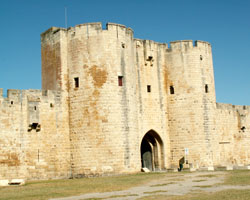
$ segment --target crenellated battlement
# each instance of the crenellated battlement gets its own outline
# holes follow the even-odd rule
[[[9,103],[12,105],[16,104],[20,104],[26,101],[30,101],[43,102],[53,101],[53,103],[58,102],[59,99],[60,101],[61,95],[61,91],[45,90],[38,90],[32,89],[26,90],[8,89],[7,91],[7,95],[5,98],[3,95],[3,90],[4,89],[0,88],[0,99],[1,99],[3,103]]]
[[[179,41],[174,41],[170,42],[170,46],[168,50],[169,51],[178,51],[182,50],[183,51],[187,51],[187,50],[196,48],[203,49],[209,49],[207,48],[211,49],[211,44],[207,42],[198,40],[194,42],[192,41],[194,40],[177,40]]]
[[[53,33],[51,34],[55,34],[60,31],[67,31],[67,29],[63,28],[56,27],[52,27],[50,28],[42,33],[41,32],[41,36],[49,34]]]
[[[129,27],[127,27],[124,25],[113,23],[107,23],[106,26],[106,30],[111,31],[121,31],[119,32],[123,31],[127,34],[129,34],[133,35],[133,29],[132,29]]]
[[[90,23],[85,23],[76,25],[75,28],[87,27],[97,30],[102,30],[102,23],[100,22],[92,22]],[[68,27],[68,30],[72,28],[74,27],[70,27],[69,29]]]
[[[157,42],[153,40],[146,40],[142,39],[134,38],[134,42],[135,42],[137,48],[143,46],[148,46],[152,47],[151,46],[153,47],[153,45],[158,45],[162,46],[166,49],[168,48],[168,44],[167,43],[163,43]]]
[[[41,34],[41,39],[42,41],[47,38],[47,39],[56,38],[61,32],[69,34],[72,36],[82,35],[86,35],[88,37],[92,35],[96,35],[101,33],[104,31],[113,32],[117,36],[120,34],[124,33],[133,36],[133,30],[130,28],[125,26],[125,25],[114,23],[110,23],[110,22],[106,24],[106,29],[104,29],[101,22],[95,22],[91,23],[85,23],[77,25],[76,26],[67,28],[52,27]],[[148,40],[134,39],[138,43],[152,43],[166,46],[167,51],[177,51],[182,50],[187,51],[187,50],[196,48],[203,49],[211,49],[211,44],[205,41],[201,41],[199,40],[195,41],[191,40],[185,40],[171,41],[169,46],[165,43],[159,43],[154,41]]]
[[[218,109],[232,111],[237,111],[241,112],[246,111],[250,112],[250,107],[249,105],[245,106],[247,105],[236,105],[221,103],[216,103],[216,108]]]
[[[121,24],[111,23],[107,23],[106,25],[106,29],[103,29],[102,24],[101,22],[95,22],[91,23],[87,23],[76,25],[77,26],[66,28],[68,29],[56,27],[52,27],[41,34],[41,38],[42,42],[44,40],[58,37],[59,33],[64,32],[62,33],[66,33],[72,36],[82,35],[86,35],[88,37],[92,35],[96,35],[102,33],[103,31],[114,32],[115,35],[118,35],[123,33],[133,36],[133,31],[132,29]]]

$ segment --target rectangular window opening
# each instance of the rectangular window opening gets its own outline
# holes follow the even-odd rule
[[[123,86],[123,76],[118,76],[118,86]]]
[[[170,86],[170,94],[174,94],[174,87],[172,86]]]
[[[149,92],[150,94],[151,90],[151,85],[147,85],[147,92]]]
[[[206,93],[210,92],[208,90],[208,85],[206,83],[205,88],[205,93]]]
[[[76,77],[74,79],[75,84],[75,88],[79,88],[79,79],[80,78]]]

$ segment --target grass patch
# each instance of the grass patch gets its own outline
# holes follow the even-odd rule
[[[166,192],[168,191],[160,190],[155,190],[157,191],[145,192],[144,193],[144,194],[148,194],[161,193]]]
[[[250,171],[248,170],[236,170],[234,171],[230,171],[226,177],[225,182],[224,181],[223,185],[250,185]]]
[[[200,182],[207,181],[205,179],[202,179],[198,180],[194,180],[191,182]]]
[[[172,184],[175,184],[175,182],[168,182],[170,183],[166,183],[160,184],[152,185],[149,187],[157,187],[164,186]]]
[[[200,186],[195,186],[193,187],[205,188],[209,188],[215,186],[213,185],[198,185]]]
[[[176,176],[176,178],[174,178],[173,174],[165,173],[140,173],[136,174],[107,177],[73,179],[59,180],[37,181],[29,181],[25,186],[18,186],[0,187],[0,200],[11,200],[15,199],[22,200],[45,200],[50,198],[54,198],[78,195],[87,193],[104,192],[108,192],[129,189],[127,188],[133,187],[147,183],[153,180],[157,180],[168,177],[168,182],[150,186],[154,187],[180,183],[186,178]],[[214,193],[207,193],[202,191],[199,193],[191,193],[187,195],[179,196],[175,196],[157,195],[157,193],[166,192],[162,190],[157,190],[155,191],[144,193],[151,195],[141,199],[176,200],[212,200],[225,200],[229,199],[238,200],[246,200],[250,199],[250,190],[227,190]],[[219,183],[218,186],[223,185],[250,185],[250,171],[246,170],[239,170],[237,171],[229,171],[224,173],[225,179],[225,183]],[[220,175],[211,174],[205,175],[201,175],[198,177],[205,177],[210,178],[220,176]],[[129,196],[129,194],[125,196],[121,195],[112,196],[108,198],[123,198]],[[202,188],[215,186],[213,185],[197,186]],[[201,178],[194,181],[199,182],[206,178]],[[106,199],[104,198],[92,198],[92,200],[96,199]]]
[[[182,172],[177,172],[179,173],[175,172],[167,172],[169,178],[178,177],[184,177],[186,174]]]
[[[196,177],[206,178],[210,178],[217,177],[219,175],[212,174],[209,174],[205,175],[200,175]]]
[[[153,195],[145,197],[140,198],[140,200],[212,200],[249,200],[250,198],[250,190],[224,190],[224,191],[212,193],[201,192],[199,193],[189,194],[180,196],[176,196],[158,195]]]
[[[136,194],[129,194],[127,195],[113,195],[109,197],[105,198],[102,199],[118,198],[123,197],[135,196],[139,196]]]
[[[136,174],[107,177],[88,178],[76,179],[49,180],[45,181],[29,181],[26,185],[22,186],[18,186],[12,187],[13,186],[5,187],[0,187],[0,200],[11,200],[15,199],[22,200],[45,200],[51,198],[63,197],[83,194],[87,193],[102,192],[109,192],[114,191],[123,190],[146,183],[149,181],[161,178],[164,178],[166,174],[160,173],[140,173]]]
[[[186,179],[180,178],[172,178],[167,180],[171,181],[184,181]]]

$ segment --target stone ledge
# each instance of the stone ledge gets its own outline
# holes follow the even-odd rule
[[[0,186],[8,186],[9,184],[9,180],[0,180]]]

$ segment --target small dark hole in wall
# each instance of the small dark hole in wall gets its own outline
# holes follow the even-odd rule
[[[118,76],[118,86],[123,86],[123,76]]]
[[[32,123],[31,127],[32,129],[36,129],[38,127],[38,123]]]
[[[75,84],[75,88],[79,88],[79,79],[80,78],[76,77],[74,79]]]
[[[34,108],[35,111],[37,109],[35,105]]]
[[[53,104],[51,102],[50,105],[51,109],[53,106]]]
[[[172,86],[170,86],[170,94],[174,94],[174,87]]]
[[[125,48],[125,43],[122,43],[121,47],[122,45],[122,48]]]
[[[244,125],[242,128],[241,126],[241,130],[244,132],[246,128],[245,127]]]
[[[11,105],[13,105],[13,101],[11,101]]]
[[[28,129],[29,132],[33,130],[37,130],[35,131],[38,132],[41,130],[41,125],[37,123],[31,123],[33,124],[29,124]]]
[[[201,54],[200,56],[200,60],[203,60],[203,56]]]
[[[152,61],[153,60],[153,56],[148,56],[147,61]]]
[[[151,92],[151,85],[147,85],[147,92]]]
[[[205,86],[205,93],[208,93],[209,92],[207,83]]]

